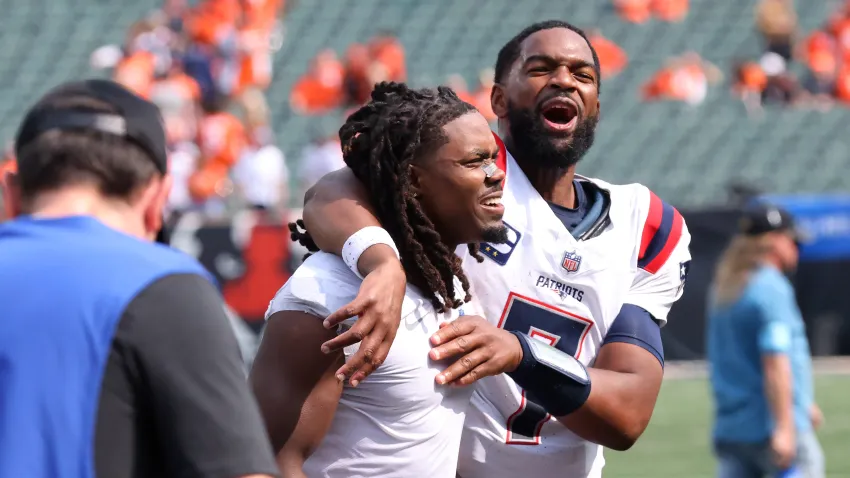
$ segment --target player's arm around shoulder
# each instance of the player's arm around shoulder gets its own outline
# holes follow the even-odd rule
[[[303,217],[306,226],[317,246],[323,250],[342,257],[347,244],[355,256],[350,260],[357,272],[365,277],[359,293],[354,300],[329,315],[325,321],[325,326],[331,328],[352,317],[359,317],[354,325],[344,333],[323,344],[323,349],[334,353],[347,346],[361,342],[359,349],[337,372],[355,384],[363,380],[385,360],[400,324],[402,303],[406,287],[406,276],[395,250],[384,243],[379,242],[364,232],[379,230],[381,226],[364,186],[347,167],[326,175],[305,194]]]

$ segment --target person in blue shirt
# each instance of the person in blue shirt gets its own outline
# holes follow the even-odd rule
[[[707,346],[715,408],[713,436],[715,452],[719,460],[718,478],[804,477],[819,478],[824,476],[824,458],[814,430],[822,420],[821,412],[814,402],[811,361],[804,323],[795,299],[793,287],[787,276],[796,269],[799,257],[799,244],[805,240],[789,213],[775,206],[760,203],[746,208],[741,219],[739,231],[723,254],[717,268],[709,298]]]
[[[195,259],[162,244],[162,212],[171,184],[162,118],[155,106],[110,80],[70,82],[51,90],[25,115],[15,141],[17,173],[5,176],[2,190],[13,219],[0,225],[0,477],[62,478],[173,477],[268,478],[279,475],[257,404],[248,388],[236,340],[211,277]]]

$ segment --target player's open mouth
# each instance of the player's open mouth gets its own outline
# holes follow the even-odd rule
[[[481,199],[480,204],[487,212],[496,215],[502,215],[504,212],[504,207],[502,203],[502,191],[499,191],[492,193],[485,196]]]
[[[544,125],[549,129],[560,132],[572,132],[575,128],[578,122],[578,111],[576,105],[570,100],[564,97],[556,97],[544,103],[541,109],[541,113]]]

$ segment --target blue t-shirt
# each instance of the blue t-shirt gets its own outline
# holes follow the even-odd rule
[[[125,309],[138,293],[158,279],[173,274],[193,274],[208,278],[208,274],[195,259],[168,247],[143,241],[110,228],[91,217],[75,216],[62,218],[38,219],[25,216],[0,225],[0,384],[0,476],[66,477],[87,478],[95,476],[94,463],[95,425],[102,380],[114,333]]]
[[[770,406],[765,392],[762,359],[763,354],[787,354],[791,364],[795,425],[798,433],[812,430],[808,411],[813,401],[810,352],[805,332],[805,326],[795,298],[793,287],[787,278],[776,268],[765,266],[754,272],[738,301],[731,304],[710,308],[708,315],[708,357],[711,367],[711,380],[715,402],[714,439],[720,441],[745,442],[758,442],[768,439],[774,427]]]

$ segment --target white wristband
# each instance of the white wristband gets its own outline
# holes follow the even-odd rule
[[[358,262],[361,255],[369,248],[374,245],[380,244],[384,244],[392,248],[398,258],[400,258],[398,250],[391,236],[385,229],[375,226],[370,226],[361,229],[353,234],[346,240],[342,250],[342,257],[347,266],[361,279],[364,278],[358,270]]]

